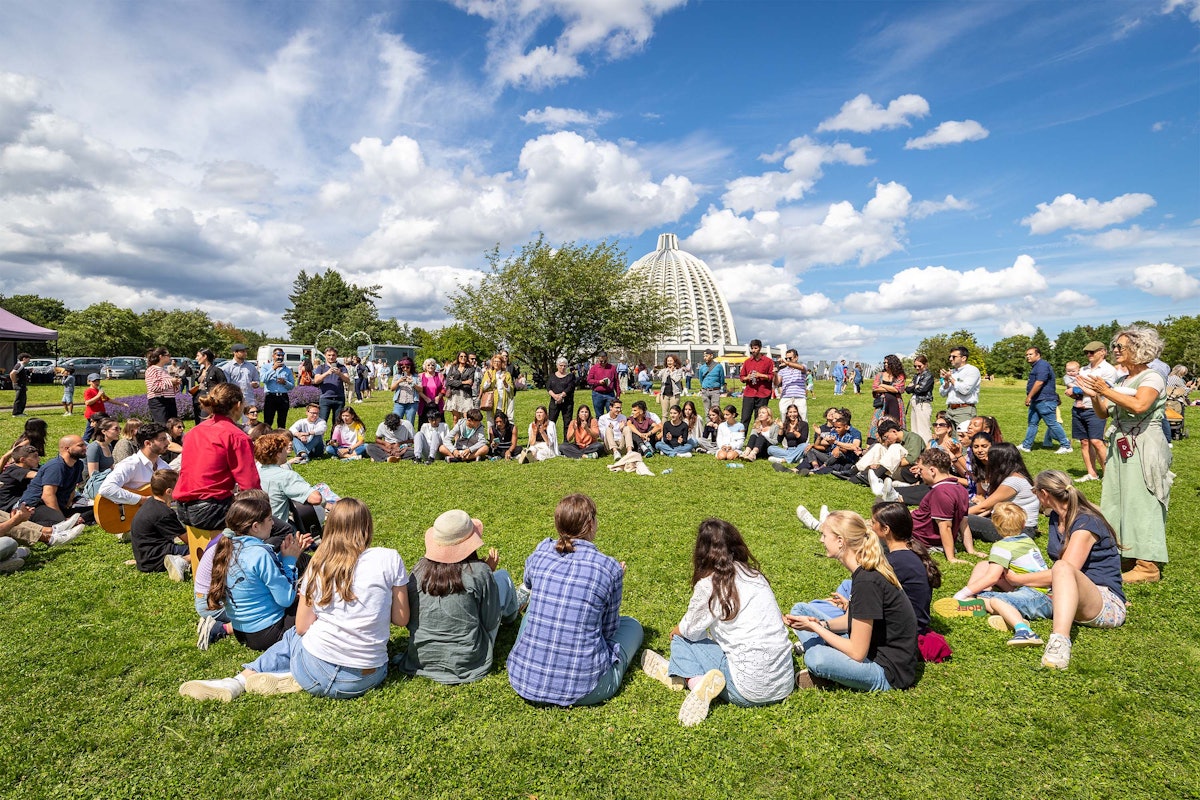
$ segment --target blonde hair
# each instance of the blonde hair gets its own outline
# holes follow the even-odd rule
[[[1002,501],[993,506],[991,516],[992,521],[1000,535],[1006,538],[1020,534],[1024,528],[1027,520],[1026,512],[1014,503],[1007,501]]]
[[[1034,477],[1033,490],[1043,492],[1066,506],[1066,512],[1059,521],[1059,529],[1063,536],[1064,540],[1069,539],[1071,528],[1077,516],[1082,512],[1086,512],[1097,518],[1105,527],[1120,549],[1125,549],[1115,531],[1098,508],[1076,488],[1070,476],[1059,470],[1044,470]]]
[[[360,500],[353,498],[341,498],[331,509],[324,524],[322,540],[306,571],[304,597],[309,606],[327,606],[333,602],[335,593],[343,602],[352,603],[357,599],[352,587],[354,575],[360,556],[370,546],[373,535],[373,518],[367,506]]]
[[[1164,342],[1156,329],[1147,326],[1132,325],[1113,334],[1112,340],[1113,344],[1122,336],[1126,337],[1129,343],[1129,350],[1128,355],[1134,364],[1148,364],[1160,355],[1164,347]]]
[[[886,556],[879,539],[862,516],[852,511],[841,510],[831,512],[822,526],[842,540],[844,545],[854,553],[861,568],[877,572],[898,588],[902,587]]]

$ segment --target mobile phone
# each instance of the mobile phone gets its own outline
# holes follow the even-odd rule
[[[1134,451],[1134,445],[1131,439],[1127,436],[1121,436],[1116,439],[1116,444],[1120,455],[1123,459],[1127,459],[1131,457]]]

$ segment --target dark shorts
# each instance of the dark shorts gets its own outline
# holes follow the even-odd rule
[[[1076,440],[1103,440],[1105,424],[1096,414],[1093,409],[1072,407],[1072,438]]]

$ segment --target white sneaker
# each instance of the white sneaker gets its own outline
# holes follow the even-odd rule
[[[868,469],[866,472],[869,485],[873,494],[880,500],[884,500],[886,493],[884,486],[883,481],[873,469]]]
[[[697,725],[708,716],[710,704],[725,688],[726,682],[721,671],[715,669],[707,672],[693,690],[689,692],[680,708],[678,719],[683,726],[690,727]]]
[[[818,520],[820,524],[823,524],[829,516],[829,511],[827,506],[823,504],[819,509]]]
[[[180,696],[189,697],[199,700],[219,700],[223,702],[229,702],[241,695],[245,690],[243,683],[235,678],[227,678],[214,680],[195,680],[184,683],[179,690]]]
[[[1057,634],[1051,634],[1042,656],[1041,663],[1043,667],[1065,670],[1069,667],[1072,644],[1068,637]]]
[[[685,452],[683,453],[675,453],[676,457],[683,458],[689,458],[693,457],[693,452]]]
[[[164,566],[170,579],[175,582],[183,582],[190,574],[191,570],[190,563],[186,557],[169,554],[164,557]]]
[[[784,459],[782,457],[770,456],[767,460],[768,462],[773,464],[778,463],[784,463]]]
[[[882,482],[883,495],[881,499],[888,502],[900,502],[902,499],[900,495],[895,489],[891,478],[885,478]]]
[[[69,530],[52,532],[48,545],[55,546],[65,544],[73,540],[83,532],[85,526],[79,525]]]
[[[686,680],[678,676],[670,676],[669,671],[669,662],[664,656],[652,650],[646,649],[642,653],[641,665],[643,670],[649,677],[675,691],[681,691],[686,688]]]
[[[52,533],[57,533],[67,531],[77,526],[81,518],[80,514],[77,513],[52,526]]]
[[[1069,454],[1073,452],[1073,449],[1069,446],[1063,446],[1055,450],[1055,454]]]
[[[819,529],[820,525],[820,521],[812,515],[804,505],[798,505],[796,509],[796,514],[800,522],[806,527],[814,531]]]
[[[1025,453],[1029,453],[1032,452],[1030,448],[1026,447],[1022,444],[1018,444],[1017,447],[1018,450]]]
[[[1100,480],[1098,476],[1088,475],[1084,475],[1079,478],[1075,479],[1075,484],[1083,483]]]
[[[251,694],[264,695],[274,695],[300,692],[304,690],[288,671],[277,673],[257,673],[246,676],[246,691]]]

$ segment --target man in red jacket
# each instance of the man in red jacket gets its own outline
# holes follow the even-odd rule
[[[742,363],[739,379],[744,383],[741,421],[747,431],[756,418],[758,409],[768,405],[772,394],[773,378],[775,365],[771,358],[761,355],[762,345],[760,339],[753,339],[750,343],[750,357]]]

